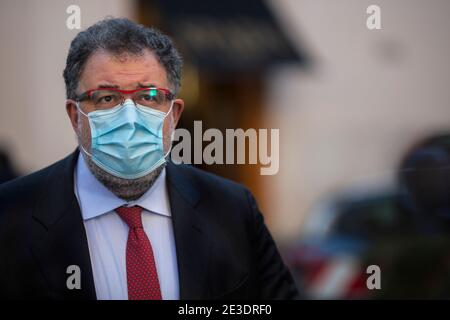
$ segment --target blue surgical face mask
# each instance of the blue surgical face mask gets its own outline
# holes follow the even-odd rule
[[[91,134],[91,153],[87,152],[81,145],[82,150],[88,155],[97,166],[109,173],[117,177],[125,179],[136,179],[147,175],[165,162],[167,154],[164,154],[163,137],[163,127],[165,118],[170,112],[173,105],[173,100],[168,113],[155,110],[139,105],[135,105],[131,99],[127,99],[124,103],[107,110],[98,110],[85,114],[77,104],[78,110],[89,119]]]

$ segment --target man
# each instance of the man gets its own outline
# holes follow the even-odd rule
[[[79,143],[78,150],[64,159],[40,171],[0,186],[0,297],[7,298],[87,299],[220,299],[236,298],[289,299],[297,297],[297,290],[265,225],[252,195],[242,186],[186,165],[175,165],[167,160],[173,133],[183,109],[183,101],[175,96],[180,88],[181,58],[169,39],[159,32],[124,19],[105,19],[78,34],[71,44],[64,73],[67,93],[66,109]]]

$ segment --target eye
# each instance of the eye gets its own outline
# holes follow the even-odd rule
[[[109,95],[107,96],[101,97],[99,101],[100,102],[106,102],[106,103],[114,101],[116,99],[114,99],[115,97],[111,95]]]
[[[108,106],[117,104],[120,99],[120,95],[114,92],[96,91],[92,96],[92,98],[95,104],[99,106]]]
[[[141,91],[138,96],[138,100],[144,103],[150,103],[154,102],[158,103],[159,101],[159,95],[157,90],[144,90],[146,91]]]
[[[155,98],[156,96],[152,94],[148,93],[142,95],[142,99],[146,100],[147,101],[155,101]]]

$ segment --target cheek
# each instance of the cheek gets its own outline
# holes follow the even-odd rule
[[[168,152],[172,143],[172,138],[171,140],[173,129],[174,131],[173,124],[173,119],[171,115],[168,115],[170,116],[166,118],[164,122],[163,129],[163,140],[164,152]]]
[[[174,125],[172,114],[171,114],[164,120],[163,131],[163,136],[166,137],[170,137],[172,132],[174,128],[173,127],[173,123]]]
[[[88,119],[82,115],[79,115],[78,128],[77,133],[82,142],[85,147],[90,147],[91,135],[90,127]]]

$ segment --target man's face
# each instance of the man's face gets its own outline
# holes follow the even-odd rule
[[[103,86],[114,87],[125,90],[130,90],[139,88],[143,86],[152,86],[163,88],[170,89],[165,69],[158,61],[156,57],[147,49],[142,55],[130,55],[126,54],[118,57],[104,51],[98,51],[91,56],[88,60],[81,75],[77,94],[85,93],[85,91]],[[91,150],[91,133],[88,119],[77,112],[75,101],[71,100],[67,100],[66,105],[67,111],[73,127],[83,146],[87,150]],[[172,110],[165,120],[163,129],[164,139],[164,151],[168,152],[171,142],[171,135],[181,115],[184,104],[181,99],[175,99],[173,105]],[[86,114],[94,110],[90,104],[81,102],[80,107]]]

